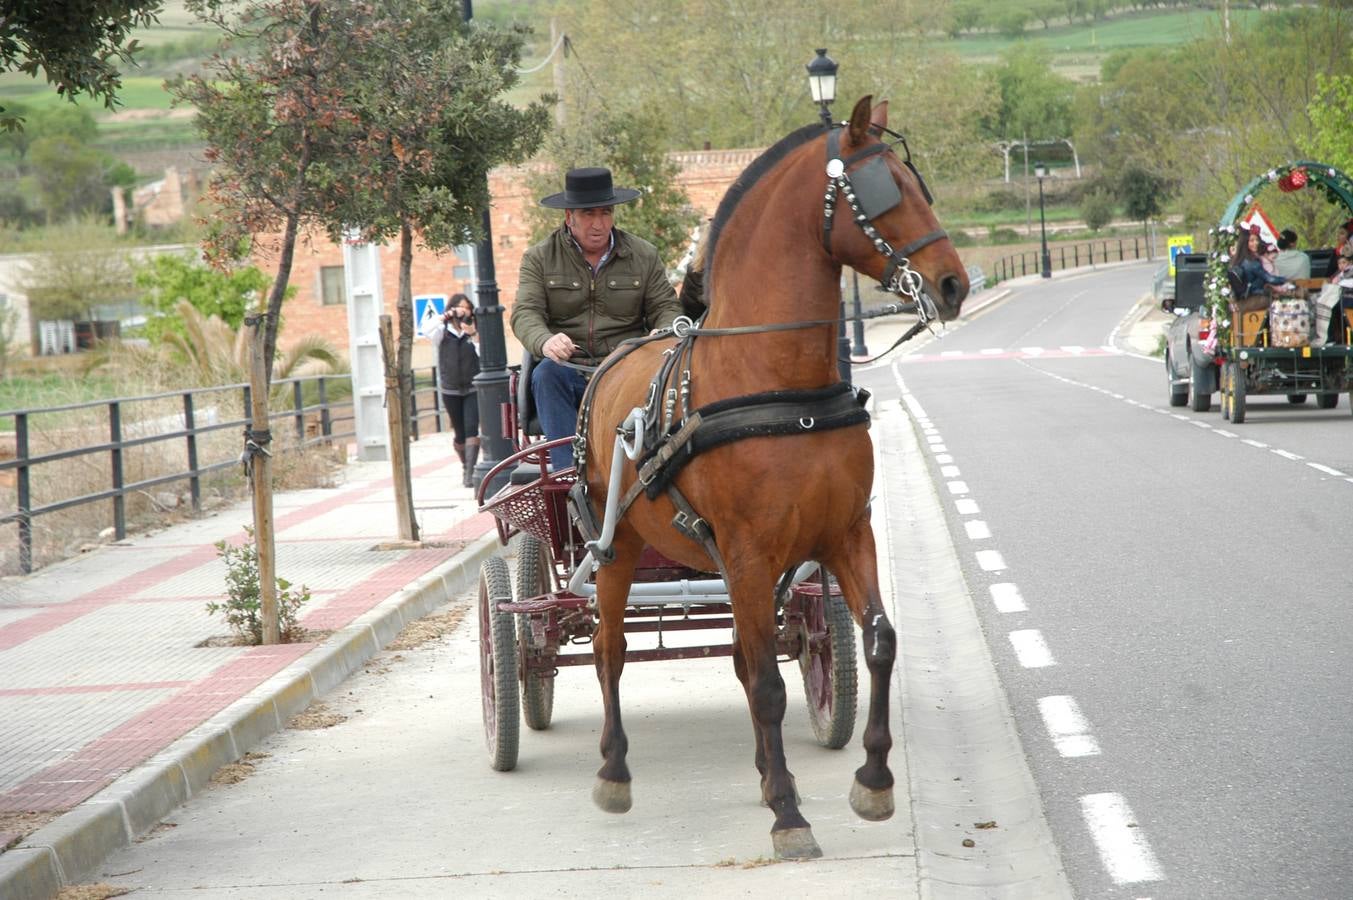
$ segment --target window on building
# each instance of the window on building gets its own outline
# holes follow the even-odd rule
[[[326,266],[320,268],[320,292],[322,305],[344,305],[346,301],[343,266]]]

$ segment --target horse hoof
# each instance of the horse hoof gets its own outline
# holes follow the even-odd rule
[[[892,788],[876,789],[866,788],[858,780],[853,783],[849,796],[850,806],[859,817],[868,821],[884,821],[892,816],[895,808]]]
[[[776,859],[819,859],[823,854],[809,827],[796,827],[772,832],[772,839]]]
[[[602,810],[606,812],[619,814],[628,812],[632,806],[631,787],[629,782],[616,782],[598,778],[593,790],[592,795],[595,804]]]

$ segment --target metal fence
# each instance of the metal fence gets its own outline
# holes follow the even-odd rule
[[[1132,260],[1158,258],[1163,254],[1159,247],[1154,247],[1143,238],[1134,237],[1049,245],[1049,262],[1052,270],[1075,268]],[[1033,249],[1002,257],[992,264],[990,274],[992,283],[1027,275],[1038,275],[1041,271],[1041,249]]]
[[[38,517],[89,504],[110,502],[115,540],[126,538],[128,495],[186,480],[192,512],[200,514],[203,477],[239,465],[242,444],[219,434],[251,426],[249,384],[236,384],[41,408],[0,411],[0,420],[14,419],[14,458],[0,460],[0,483],[12,482],[14,502],[0,508],[0,529],[17,524],[19,569],[25,574],[33,570],[33,522]],[[273,383],[273,405],[289,400],[288,408],[270,409],[268,426],[278,437],[281,450],[351,442],[356,438],[350,375],[301,376]],[[34,504],[34,473],[55,473],[54,464],[74,460],[81,473],[97,472],[98,488]],[[444,430],[435,368],[414,374],[411,439],[418,440],[427,422],[434,433]],[[141,479],[129,474],[124,464],[128,453],[139,449],[156,460],[157,473]],[[33,453],[34,422],[50,422],[46,449]],[[46,485],[80,489],[79,478],[47,477]],[[63,427],[62,422],[81,422],[82,427]]]

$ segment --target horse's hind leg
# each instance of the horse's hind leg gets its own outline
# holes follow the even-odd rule
[[[737,632],[735,667],[746,689],[757,742],[756,761],[762,776],[763,799],[776,815],[772,830],[773,847],[778,858],[799,859],[820,857],[822,853],[812,834],[810,825],[800,812],[794,780],[786,765],[782,734],[782,723],[786,707],[786,692],[777,661],[774,618],[772,611],[773,575],[759,573],[750,576],[730,577],[730,593]]]
[[[869,710],[863,741],[866,752],[866,763],[857,770],[850,794],[851,808],[862,818],[873,822],[887,819],[894,813],[893,778],[887,764],[887,757],[892,745],[889,723],[889,697],[891,677],[896,655],[896,634],[884,611],[879,589],[874,538],[869,523],[866,519],[849,530],[837,554],[826,562],[830,570],[836,575],[847,603],[861,626],[866,662],[871,680]]]
[[[619,691],[619,683],[625,662],[626,640],[624,633],[625,610],[636,564],[643,545],[632,536],[624,540],[617,534],[614,561],[600,568],[596,577],[599,624],[593,640],[594,661],[603,699],[604,722],[601,735],[600,748],[603,760],[593,792],[593,801],[605,812],[624,813],[631,809],[631,776],[626,762],[628,743],[622,724]]]

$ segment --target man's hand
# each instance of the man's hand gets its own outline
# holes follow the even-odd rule
[[[576,349],[574,342],[564,333],[556,333],[546,340],[542,347],[542,351],[547,358],[560,363],[567,362],[573,354]]]

